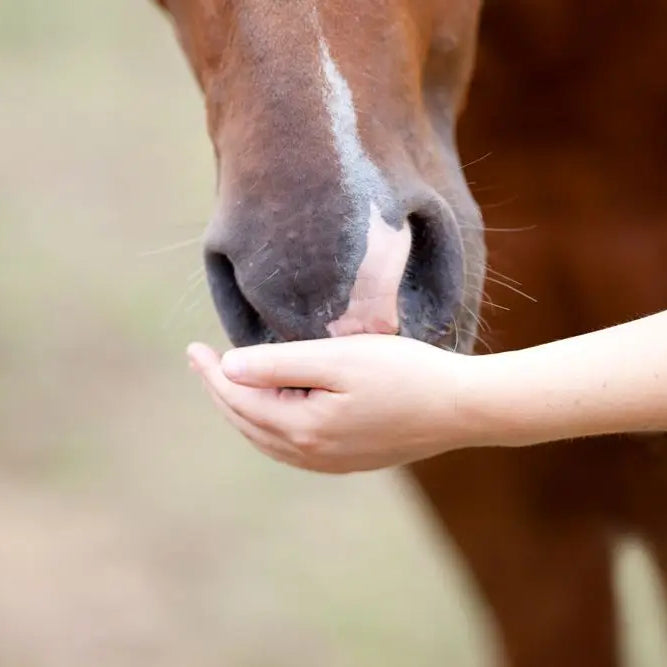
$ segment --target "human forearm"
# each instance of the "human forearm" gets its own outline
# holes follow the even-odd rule
[[[485,387],[478,393],[481,422],[498,433],[497,445],[522,445],[569,438],[619,432],[667,430],[667,312],[630,323],[585,335],[519,351],[479,358],[483,362],[488,359]]]

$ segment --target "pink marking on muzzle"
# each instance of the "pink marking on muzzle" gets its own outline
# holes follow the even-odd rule
[[[399,330],[398,291],[410,252],[411,236],[409,227],[406,223],[399,231],[391,227],[383,219],[380,211],[372,201],[366,254],[358,270],[355,282],[352,288],[348,308],[342,316],[327,325],[327,330],[332,337],[364,333],[396,334]]]

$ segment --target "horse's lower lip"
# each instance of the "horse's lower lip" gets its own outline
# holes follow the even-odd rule
[[[455,351],[463,351],[468,348],[466,336],[455,336],[453,328],[445,327],[437,330],[423,326],[419,323],[403,321],[402,319],[399,332],[393,335],[414,339],[440,348],[451,349]],[[293,339],[287,339],[264,325],[261,330],[255,328],[253,336],[246,336],[241,339],[237,338],[231,341],[235,346],[242,347],[263,344],[283,343]]]

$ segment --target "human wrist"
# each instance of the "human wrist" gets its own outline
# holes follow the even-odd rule
[[[509,446],[521,444],[530,436],[527,431],[531,421],[527,416],[525,409],[517,410],[517,403],[525,392],[516,383],[523,376],[517,372],[521,361],[513,351],[479,356],[469,357],[469,371],[462,380],[462,390],[461,394],[464,398],[460,403],[461,416],[465,420],[469,446]]]
[[[461,403],[461,416],[466,422],[466,438],[469,446],[498,446],[515,447],[543,442],[561,438],[562,420],[557,408],[560,399],[552,394],[560,390],[553,378],[560,373],[538,347],[521,350],[470,357],[469,371],[462,380],[462,394],[465,398]]]
[[[437,442],[440,453],[455,449],[484,446],[511,445],[517,429],[512,408],[514,401],[507,398],[507,378],[511,376],[514,357],[509,353],[480,356],[456,355],[445,353],[434,377],[433,385],[429,391],[434,403],[430,410],[429,428]]]
[[[485,407],[484,420],[488,428],[493,428],[498,435],[496,445],[520,446],[587,436],[613,431],[610,425],[614,420],[614,411],[600,401],[597,386],[602,368],[608,364],[605,358],[597,359],[594,349],[581,348],[582,338],[565,340],[525,349],[487,356],[485,381],[490,386],[486,393],[494,398]]]

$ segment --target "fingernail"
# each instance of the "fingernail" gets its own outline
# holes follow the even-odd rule
[[[225,375],[230,379],[239,379],[244,375],[246,368],[242,353],[235,350],[227,352],[223,357],[222,362],[222,369]]]

